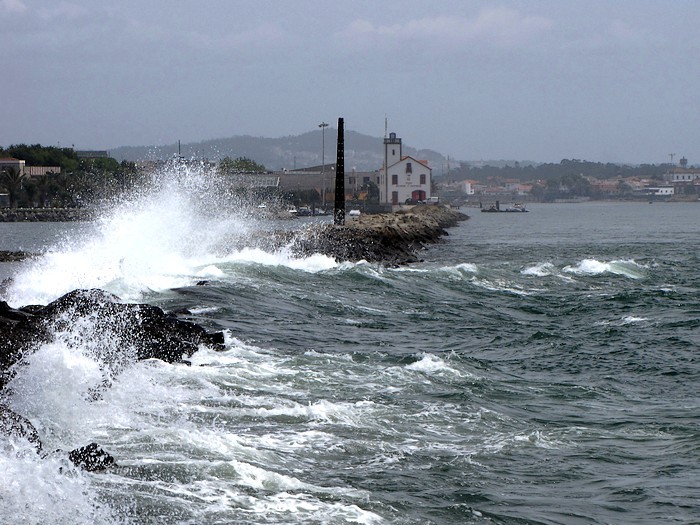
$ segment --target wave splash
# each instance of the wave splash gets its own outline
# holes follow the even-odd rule
[[[128,301],[140,301],[145,294],[194,284],[203,277],[224,278],[226,274],[221,265],[227,263],[274,265],[315,272],[335,267],[335,261],[327,257],[315,256],[299,259],[282,250],[274,253],[246,246],[246,239],[255,240],[256,236],[264,235],[264,224],[253,212],[249,202],[233,194],[229,186],[208,169],[171,166],[155,174],[149,184],[134,196],[108,206],[90,231],[79,238],[68,238],[36,260],[30,262],[16,275],[7,293],[8,302],[16,306],[31,304],[45,304],[74,289],[102,288]]]

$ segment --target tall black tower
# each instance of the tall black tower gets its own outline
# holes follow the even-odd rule
[[[335,198],[334,221],[335,225],[345,225],[345,200],[344,169],[344,120],[341,116],[338,120],[337,158],[336,165],[335,192]]]

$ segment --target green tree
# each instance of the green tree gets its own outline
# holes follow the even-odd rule
[[[73,149],[69,148],[61,148],[49,146],[18,144],[20,145],[12,145],[5,149],[0,148],[0,156],[5,156],[17,158],[25,161],[27,166],[57,166],[61,167],[62,171],[73,171],[78,168],[79,160]]]
[[[246,157],[240,157],[233,159],[227,156],[219,161],[219,173],[227,175],[246,173],[261,173],[266,171],[265,166],[254,161]]]
[[[24,179],[24,173],[19,169],[11,167],[8,167],[3,169],[0,175],[0,185],[8,192],[9,198],[10,208],[16,208],[18,199],[22,191]]]
[[[374,182],[370,181],[367,184],[367,203],[374,204],[379,203],[380,195],[380,189]]]

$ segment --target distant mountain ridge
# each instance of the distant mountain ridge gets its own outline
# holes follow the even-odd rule
[[[289,170],[321,165],[322,161],[322,130],[314,130],[300,135],[275,138],[257,137],[242,135],[191,143],[180,144],[180,153],[186,158],[200,158],[214,161],[227,156],[232,158],[247,157],[264,166],[269,170]],[[345,143],[345,170],[369,171],[378,170],[383,163],[383,139],[346,130],[344,135]],[[169,145],[155,146],[124,146],[110,150],[110,155],[118,161],[161,160],[170,158],[178,152],[178,144],[174,143]],[[403,144],[403,154],[422,160],[428,160],[430,166],[439,172],[448,161],[441,153],[427,149],[417,149]],[[329,127],[325,133],[325,164],[334,164],[336,159],[337,130]]]

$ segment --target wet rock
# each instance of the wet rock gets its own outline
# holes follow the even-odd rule
[[[0,222],[59,222],[84,221],[92,219],[94,212],[93,210],[78,208],[14,208],[12,209],[0,209]]]
[[[92,344],[98,346],[101,339],[112,349],[129,353],[129,359],[159,359],[169,362],[180,362],[189,357],[202,345],[217,349],[223,347],[224,338],[222,333],[210,333],[197,324],[180,319],[153,305],[121,303],[118,297],[101,290],[75,290],[46,305],[30,305],[17,309],[10,307],[5,301],[0,301],[0,391],[6,385],[17,365],[25,355],[33,351],[43,342],[51,341],[57,332],[66,329],[73,329],[75,333],[75,343],[70,340],[65,344],[81,344],[83,336],[89,338]],[[41,453],[42,447],[37,430],[29,420],[6,406],[0,404],[0,434],[26,438]],[[69,452],[69,459],[79,467],[89,471],[100,471],[115,465],[114,458],[94,443]],[[99,385],[94,395],[98,395],[101,387],[107,388],[109,383],[106,379],[103,385]],[[101,356],[105,365],[110,366],[108,353]],[[79,326],[84,326],[88,333],[80,334]],[[121,356],[112,356],[118,361]]]
[[[95,443],[90,443],[89,445],[75,449],[69,453],[68,457],[74,464],[84,470],[92,472],[105,470],[109,468],[117,466],[113,456],[106,452]]]
[[[202,345],[217,349],[223,348],[224,338],[222,333],[209,333],[202,326],[178,318],[153,305],[121,303],[117,297],[105,291],[95,290],[75,290],[44,306],[32,305],[16,309],[12,308],[5,302],[0,301],[0,390],[10,378],[13,365],[39,345],[52,340],[56,332],[72,329],[77,330],[76,326],[85,326],[89,332],[81,335],[94,340],[102,338],[113,347],[128,352],[136,360],[156,358],[170,363],[179,362],[190,356]],[[111,356],[117,360],[121,356]]]
[[[42,451],[42,444],[39,438],[39,434],[33,424],[26,418],[18,414],[5,405],[0,404],[0,434],[27,439],[31,443],[34,445],[39,453]]]
[[[15,262],[22,261],[29,258],[37,256],[36,255],[28,252],[20,251],[14,251],[0,250],[0,262]]]
[[[0,404],[0,434],[11,437],[25,439],[30,443],[35,446],[37,453],[42,454],[43,446],[36,429],[32,423],[26,418],[15,412],[5,405]],[[105,470],[111,467],[117,466],[114,458],[95,443],[90,443],[89,445],[75,449],[68,454],[68,458],[78,467],[91,472]]]

